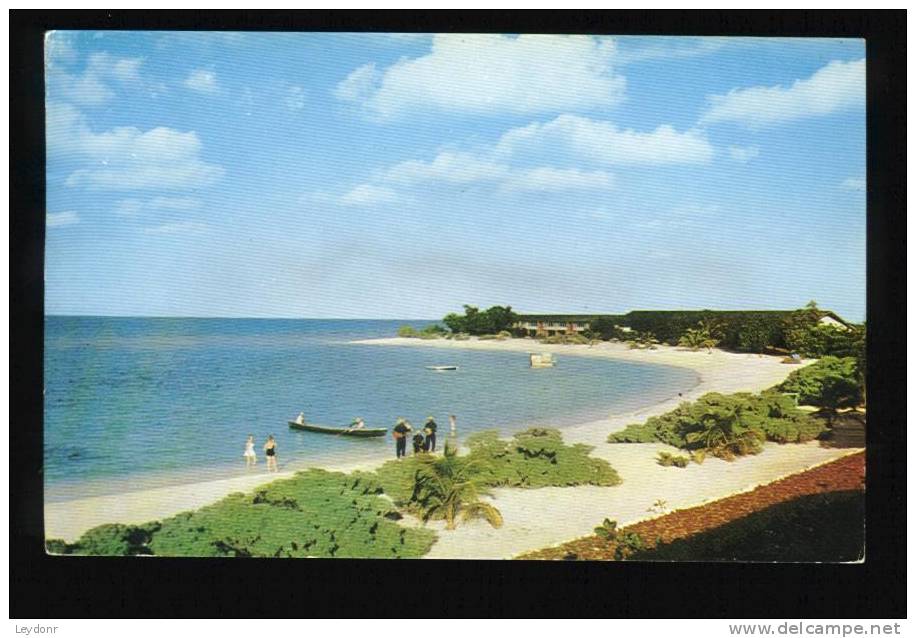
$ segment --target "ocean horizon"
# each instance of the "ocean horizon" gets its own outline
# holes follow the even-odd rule
[[[679,367],[572,356],[564,357],[550,370],[530,370],[525,353],[406,347],[378,347],[352,341],[394,336],[404,322],[423,328],[424,320],[115,317],[47,315],[45,321],[44,475],[46,500],[53,501],[246,474],[242,453],[247,435],[254,435],[260,462],[256,471],[264,471],[262,445],[269,434],[277,438],[281,470],[316,465],[328,466],[395,457],[390,437],[360,440],[289,430],[287,423],[303,410],[309,422],[340,427],[360,415],[370,427],[390,427],[401,416],[418,426],[431,414],[445,433],[449,414],[457,414],[459,437],[490,428],[506,434],[532,426],[561,427],[636,410],[669,398],[697,383],[696,373]],[[436,373],[425,368],[430,365],[458,365],[456,372]]]

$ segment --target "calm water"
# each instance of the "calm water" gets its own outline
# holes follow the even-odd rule
[[[369,426],[391,427],[396,417],[404,416],[416,426],[432,414],[446,431],[448,413],[457,414],[460,436],[489,427],[511,432],[532,424],[566,425],[647,406],[696,384],[696,375],[681,368],[579,357],[562,357],[554,369],[530,370],[525,353],[465,351],[349,344],[350,340],[394,335],[401,321],[114,318],[84,317],[47,317],[45,341],[45,481],[49,500],[93,493],[118,492],[187,475],[221,476],[245,473],[242,455],[246,435],[254,433],[263,471],[261,447],[268,434],[276,435],[281,465],[394,456],[391,438],[363,440],[289,431],[287,421],[303,410],[310,422],[342,426],[361,415]],[[424,365],[458,364],[458,372],[429,372]]]

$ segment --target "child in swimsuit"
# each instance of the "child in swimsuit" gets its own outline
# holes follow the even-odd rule
[[[249,435],[246,442],[245,446],[245,450],[243,455],[246,460],[246,467],[251,467],[255,465],[257,461],[256,456],[254,449],[254,439],[253,435]]]

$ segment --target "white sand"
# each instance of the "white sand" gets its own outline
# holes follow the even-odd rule
[[[701,382],[688,392],[639,411],[563,428],[565,441],[595,445],[594,455],[608,460],[624,480],[622,485],[611,487],[542,488],[537,490],[501,489],[494,492],[494,502],[503,514],[505,525],[496,531],[483,522],[466,523],[454,531],[445,531],[440,524],[430,525],[439,531],[439,539],[428,556],[432,558],[507,558],[522,552],[549,546],[587,534],[607,516],[623,525],[660,515],[648,510],[658,498],[664,500],[669,511],[728,496],[856,451],[821,448],[817,443],[780,446],[768,443],[762,454],[729,463],[716,459],[682,469],[660,467],[654,460],[659,449],[673,449],[660,444],[607,444],[607,434],[673,409],[677,404],[709,392],[759,391],[781,382],[797,366],[782,364],[779,357],[727,353],[716,349],[710,354],[661,346],[656,350],[632,350],[620,343],[603,343],[592,346],[543,345],[530,340],[484,341],[428,340],[393,338],[356,342],[370,345],[470,349],[555,353],[560,362],[563,356],[592,356],[680,366],[695,370]],[[270,475],[259,469],[252,475],[45,504],[46,537],[73,541],[88,529],[103,523],[141,523],[201,507],[234,492],[247,491],[272,480],[292,476],[292,471]],[[378,460],[358,464],[325,466],[337,470],[373,469]],[[549,369],[532,373],[549,374]]]

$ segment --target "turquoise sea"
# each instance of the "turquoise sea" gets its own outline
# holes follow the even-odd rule
[[[562,426],[649,406],[697,384],[696,374],[681,368],[564,355],[553,369],[530,370],[525,353],[449,350],[352,344],[351,340],[394,336],[399,325],[424,326],[424,321],[50,317],[45,322],[44,475],[47,501],[101,493],[116,493],[154,484],[176,484],[195,479],[245,474],[242,454],[247,434],[254,434],[263,470],[261,447],[269,433],[277,438],[281,468],[395,455],[391,438],[360,440],[288,430],[287,422],[303,410],[310,422],[340,426],[361,415],[370,427],[391,427],[399,415],[419,426],[428,414],[435,416],[444,434],[450,413],[457,414],[459,437],[490,427],[508,433],[532,425]],[[427,371],[425,365],[459,365],[458,371],[443,373]]]

